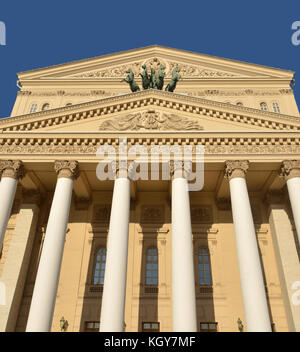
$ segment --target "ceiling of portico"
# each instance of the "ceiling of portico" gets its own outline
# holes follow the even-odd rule
[[[281,190],[285,183],[283,179],[279,177],[280,163],[270,163],[254,162],[250,164],[247,174],[247,184],[250,195],[263,199],[267,192],[271,190]],[[198,192],[192,192],[191,197],[195,200],[202,201],[205,197],[222,198],[230,198],[228,180],[224,178],[224,162],[205,163],[204,174],[204,186],[202,190]],[[53,168],[53,163],[47,162],[48,163],[25,162],[25,168],[30,171],[20,182],[24,188],[31,189],[36,188],[43,194],[54,191],[57,178]],[[91,197],[94,192],[101,192],[105,191],[112,192],[114,184],[112,180],[101,181],[97,178],[96,171],[97,163],[80,163],[80,176],[74,183],[74,194],[78,197]],[[138,199],[139,192],[166,192],[166,197],[170,197],[170,191],[171,181],[161,180],[138,180],[131,183],[133,188],[132,197]]]

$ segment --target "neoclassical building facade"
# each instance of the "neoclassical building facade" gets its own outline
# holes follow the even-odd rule
[[[10,117],[0,119],[0,331],[165,331],[300,331],[300,162],[299,113],[291,85],[295,73],[289,71],[157,46],[144,48],[18,73],[19,91]],[[174,91],[144,89],[140,74],[143,66],[150,72],[163,66],[165,71],[165,85],[169,84],[175,66],[179,68],[181,77]],[[151,177],[153,165],[145,155],[155,148],[166,147],[192,150],[190,164],[177,163],[173,153],[167,161],[162,153],[157,163],[160,170],[158,177]],[[98,149],[118,150],[121,144],[125,148],[126,164],[117,152],[116,162],[108,163],[103,170],[113,170],[114,178],[102,179],[96,170],[107,156]],[[205,154],[202,163],[203,188],[189,191],[189,176],[197,165],[197,149],[200,145]],[[141,90],[132,92],[124,79],[129,68]],[[144,155],[138,161],[128,149],[143,146]],[[169,178],[162,177],[161,168],[168,166]]]

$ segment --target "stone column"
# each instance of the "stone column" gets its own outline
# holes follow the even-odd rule
[[[52,321],[56,298],[64,245],[72,195],[73,179],[78,176],[78,161],[55,161],[55,169],[58,174],[58,178],[52,203],[50,212],[42,251],[33,293],[26,331],[31,332],[48,332],[51,328]]]
[[[127,264],[128,250],[129,219],[130,211],[130,181],[127,176],[127,167],[121,168],[121,166],[117,166],[117,177],[114,184],[108,239],[106,263],[101,311],[100,328],[100,332],[120,332],[124,331],[124,318],[126,290]]]
[[[233,220],[235,233],[238,260],[243,301],[247,332],[271,332],[271,327],[265,288],[258,246],[249,199],[245,177],[249,166],[249,161],[227,161],[225,173],[229,181]]]
[[[23,164],[21,161],[5,160],[0,160],[0,173],[2,173],[2,176],[0,184],[0,249],[1,249],[3,241],[11,211],[17,187],[18,179],[22,178],[25,174]]]
[[[23,190],[22,204],[18,215],[16,224],[10,243],[1,278],[1,281],[5,283],[6,291],[6,300],[5,305],[0,305],[0,331],[15,331],[15,328],[26,280],[34,240],[36,232],[39,212],[40,196],[36,190]]]
[[[294,287],[295,283],[299,283],[300,273],[300,265],[297,250],[295,243],[295,239],[289,215],[289,209],[287,200],[285,197],[285,192],[279,191],[272,191],[267,194],[265,201],[268,206],[268,210],[269,220],[275,255],[279,278],[282,297],[284,303],[289,332],[300,332],[300,304],[294,304],[294,294],[298,297],[296,291],[298,287]]]
[[[300,246],[300,187],[300,160],[289,160],[287,161],[283,161],[281,169],[281,175],[285,177],[286,182],[288,190],[293,216],[299,244]]]
[[[191,221],[188,182],[186,178],[182,175],[183,171],[181,162],[171,163],[171,172],[173,173],[172,188],[172,299],[173,321],[173,332],[197,332],[197,326],[196,301],[195,294],[195,277],[194,272],[193,249]],[[188,172],[191,170],[184,170]]]

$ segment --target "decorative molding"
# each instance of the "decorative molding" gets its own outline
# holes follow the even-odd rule
[[[267,129],[278,130],[300,130],[299,118],[295,116],[291,116],[242,106],[230,105],[233,112],[226,112],[222,110],[228,110],[229,104],[180,94],[150,89],[147,90],[123,95],[80,104],[76,104],[76,109],[88,108],[87,110],[78,112],[74,110],[75,106],[70,106],[29,114],[12,117],[0,120],[0,127],[4,124],[3,131],[29,131],[43,128],[102,116],[106,116],[113,113],[119,113],[122,111],[131,111],[139,107],[156,106],[166,107],[196,115],[205,116],[212,118],[220,119]],[[56,112],[60,116],[53,116]],[[38,121],[38,117],[43,118]],[[253,116],[247,116],[248,113]],[[5,124],[11,125],[6,127]],[[16,123],[13,125],[9,124]]]
[[[2,174],[2,177],[8,177],[16,179],[20,179],[24,177],[25,175],[25,169],[23,164],[22,161],[18,160],[0,160],[0,174]]]
[[[173,130],[177,131],[194,130],[203,130],[203,127],[199,125],[198,121],[194,121],[182,116],[180,116],[173,114],[167,114],[153,110],[146,111],[140,112],[137,113],[115,118],[111,120],[106,120],[100,125],[99,130],[110,131],[125,131],[148,130],[159,130],[164,131]]]
[[[286,181],[292,178],[296,177],[300,177],[300,160],[284,160],[281,166],[280,176],[284,177]]]
[[[121,65],[117,65],[73,75],[68,77],[81,78],[119,78],[123,77],[127,69],[131,69],[136,77],[141,71],[142,65],[146,65],[148,71],[150,72],[151,68],[156,69],[161,65],[166,66],[166,76],[167,78],[171,77],[172,71],[177,66],[180,68],[181,72],[184,77],[215,78],[233,77],[237,76],[230,73],[221,71],[211,70],[201,66],[181,63],[167,60],[157,57],[153,57],[153,58],[131,62]]]
[[[163,224],[164,222],[164,206],[162,205],[142,205],[141,208],[141,212],[140,223],[143,224]]]
[[[186,145],[191,145],[194,153],[196,150],[196,145],[204,145],[206,155],[221,155],[225,157],[232,154],[261,155],[267,154],[270,155],[300,155],[300,137],[293,135],[274,134],[261,136],[250,134],[243,137],[240,133],[235,136],[225,136],[221,133],[212,135],[208,132],[206,137],[203,133],[201,137],[193,135],[186,137],[177,137],[170,135],[169,137],[161,136],[150,137],[146,135],[142,136],[140,135],[129,137],[127,141],[128,146],[143,144],[151,154],[151,148],[162,144],[183,146]],[[107,136],[103,135],[91,137],[84,135],[75,136],[59,135],[59,134],[39,136],[31,136],[11,134],[6,136],[0,135],[0,154],[10,156],[11,154],[22,155],[40,154],[47,155],[57,155],[72,154],[91,155],[96,157],[96,152],[100,145],[111,145],[116,146],[119,142],[119,136]]]
[[[248,170],[249,166],[249,161],[247,160],[236,160],[232,161],[226,161],[225,164],[226,164],[225,169],[225,177],[229,180],[231,180],[233,178],[240,177],[245,178],[247,170]]]
[[[60,178],[64,177],[65,178],[70,178],[75,179],[79,176],[79,172],[78,161],[72,160],[71,161],[65,160],[56,160],[54,163],[54,168],[58,175],[57,177]]]

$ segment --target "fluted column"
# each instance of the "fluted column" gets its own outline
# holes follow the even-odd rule
[[[247,332],[270,332],[271,328],[266,295],[258,246],[256,235],[249,199],[245,177],[249,166],[249,161],[227,161],[225,173],[229,181],[233,220],[234,226],[237,252],[242,293]]]
[[[2,176],[0,184],[0,249],[2,245],[7,226],[11,211],[15,196],[18,180],[24,176],[24,169],[23,164],[20,160],[15,161],[11,160],[0,160],[0,173],[2,173]]]
[[[124,318],[126,290],[127,265],[128,249],[129,220],[130,212],[130,181],[127,176],[127,168],[122,169],[118,166],[116,179],[114,185],[108,238],[106,264],[105,270],[104,285],[101,310],[100,327],[100,332],[122,332],[124,329]]]
[[[285,177],[286,182],[293,215],[295,225],[298,238],[298,242],[300,245],[300,160],[291,160],[287,161],[284,161],[281,168],[281,175]]]
[[[197,332],[197,326],[196,303],[195,292],[195,277],[194,272],[193,249],[191,221],[188,182],[183,175],[182,162],[175,162],[171,164],[171,171],[173,171],[172,190],[172,299],[173,321],[173,332]],[[188,172],[191,170],[184,170]]]
[[[64,245],[72,195],[73,179],[77,177],[78,173],[78,161],[55,161],[55,169],[58,174],[57,182],[50,212],[44,241],[35,283],[31,304],[26,331],[31,332],[45,332],[50,331],[51,327],[56,298]]]

